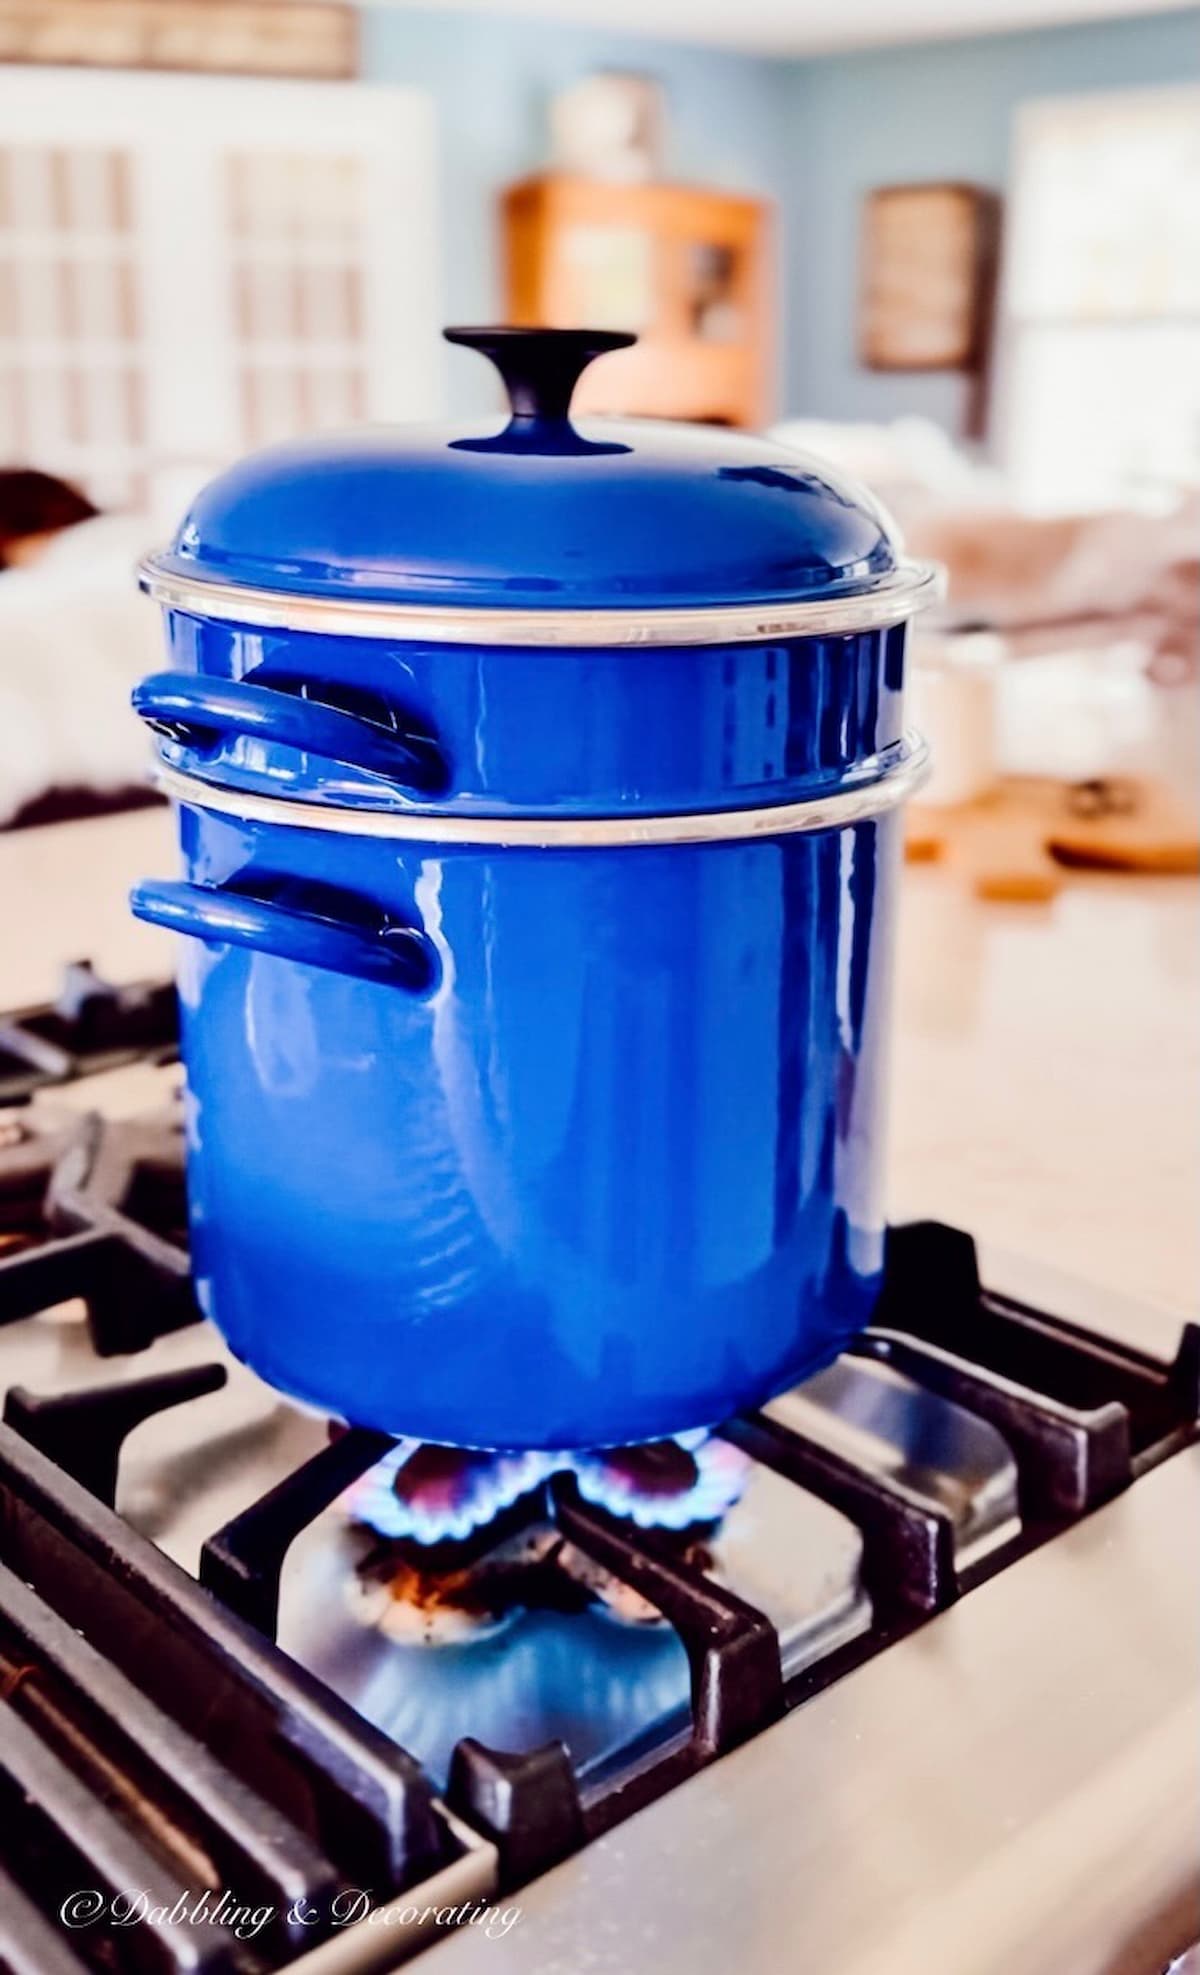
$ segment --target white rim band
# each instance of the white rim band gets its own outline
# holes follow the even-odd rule
[[[908,734],[897,759],[871,781],[809,800],[766,807],[697,813],[624,815],[600,817],[490,817],[461,814],[339,808],[247,793],[227,786],[215,786],[160,764],[156,783],[170,798],[190,806],[244,820],[345,835],[484,848],[578,849],[690,844],[744,840],[835,829],[879,817],[906,801],[925,781],[930,767],[928,748],[920,735]]]
[[[153,558],[140,565],[139,580],[147,595],[165,608],[248,627],[405,642],[524,647],[582,648],[716,645],[867,632],[897,624],[940,599],[943,589],[942,570],[935,564],[910,562],[868,593],[771,603],[660,609],[448,609],[324,596],[309,597],[182,577],[162,569]]]

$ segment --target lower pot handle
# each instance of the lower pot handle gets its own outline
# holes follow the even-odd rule
[[[130,902],[135,917],[213,945],[231,944],[383,985],[399,987],[418,995],[434,987],[438,972],[436,950],[421,929],[400,925],[384,926],[377,932],[358,928],[241,893],[179,881],[145,881],[132,890]]]
[[[444,794],[449,785],[449,767],[439,743],[410,715],[408,731],[390,730],[358,715],[270,686],[163,671],[147,678],[132,692],[132,706],[153,731],[177,745],[212,749],[227,740],[246,737],[303,751],[387,779],[422,797]]]

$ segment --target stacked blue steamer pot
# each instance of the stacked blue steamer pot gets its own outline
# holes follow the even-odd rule
[[[309,440],[252,457],[209,485],[142,582],[164,609],[172,669],[144,681],[134,701],[158,737],[161,781],[178,805],[186,879],[140,885],[134,911],[181,934],[191,1222],[199,1297],[238,1355],[276,1386],[351,1422],[456,1446],[564,1449],[641,1441],[711,1424],[823,1366],[870,1316],[883,1265],[882,1108],[900,805],[922,777],[923,747],[901,724],[906,622],[934,593],[934,573],[902,560],[889,522],[867,494],[816,463],[749,434],[568,417],[573,382],[589,359],[632,339],[614,334],[490,329],[447,332],[495,360],[508,386],[512,415],[488,431],[417,427]]]

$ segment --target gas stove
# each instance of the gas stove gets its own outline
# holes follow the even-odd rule
[[[172,994],[159,983],[113,991],[81,964],[55,1007],[18,1011],[0,1031],[0,1970],[51,1975],[94,1968],[354,1972],[428,1953],[441,1973],[658,1969],[871,1971],[1157,1971],[1200,1934],[1191,1829],[1200,1772],[1194,1558],[1200,1332],[1188,1327],[1170,1364],[1122,1340],[1131,1328],[1096,1291],[1096,1330],[982,1285],[972,1238],[934,1222],[894,1228],[874,1327],[827,1372],[711,1435],[588,1456],[454,1456],[319,1419],[259,1384],[198,1315],[189,1281]]]

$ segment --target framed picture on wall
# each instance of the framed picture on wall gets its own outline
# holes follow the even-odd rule
[[[863,205],[858,346],[862,363],[871,369],[891,371],[979,371],[985,360],[993,295],[999,205],[995,194],[968,184],[941,182],[889,186],[870,191]]]

